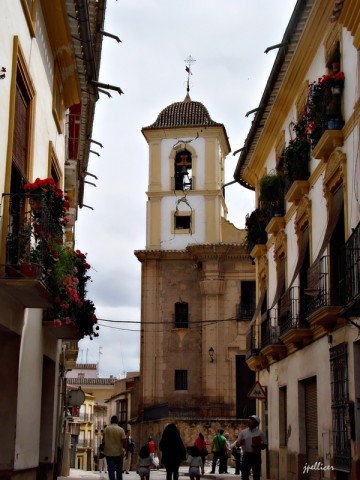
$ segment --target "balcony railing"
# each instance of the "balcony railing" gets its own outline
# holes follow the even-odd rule
[[[344,306],[341,312],[341,316],[358,316],[360,313],[360,223],[359,223],[346,243],[344,247],[345,251],[345,276],[341,283],[344,290]]]
[[[236,305],[236,319],[239,321],[247,321],[251,320],[254,314],[255,310],[255,305],[250,305],[247,303],[241,303]]]
[[[249,329],[246,335],[246,359],[250,358],[251,356],[255,356],[259,355],[260,351],[260,342],[259,338],[258,331],[259,328],[257,324],[253,324]]]
[[[92,413],[84,413],[80,412],[79,417],[79,419],[83,422],[92,422],[94,418],[94,414]]]
[[[8,223],[6,227],[6,255],[3,276],[8,278],[15,277],[27,277],[29,274],[29,270],[23,267],[33,265],[37,267],[31,276],[38,278],[46,282],[46,244],[45,239],[58,236],[62,234],[62,229],[58,221],[56,221],[44,195],[34,195],[22,193],[15,194],[3,194],[3,199],[8,202]],[[34,217],[34,211],[36,211],[36,217]]]
[[[77,446],[79,448],[93,448],[94,446],[94,441],[91,439],[80,439],[82,438],[78,439]]]
[[[281,343],[279,338],[280,334],[280,328],[277,324],[277,309],[274,308],[267,311],[264,319],[261,324],[261,347],[262,349],[267,346]]]
[[[304,316],[301,312],[303,311],[300,304],[300,287],[290,287],[280,299],[279,304],[279,315],[278,322],[280,326],[280,334],[282,335],[290,330],[304,328],[308,328],[309,326]]]
[[[330,268],[331,260],[330,256],[327,255],[322,257],[311,266],[308,271],[308,287],[305,292],[306,294],[306,314],[309,316],[321,308],[341,305],[342,301],[341,299],[343,294],[343,284],[339,284],[339,282],[330,282]],[[332,268],[336,268],[334,264]]]

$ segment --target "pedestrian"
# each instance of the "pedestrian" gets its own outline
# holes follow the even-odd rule
[[[240,475],[241,471],[241,460],[242,450],[240,446],[237,441],[236,439],[235,442],[231,445],[232,451],[231,451],[235,466],[235,475]]]
[[[194,445],[188,448],[187,462],[189,465],[189,474],[190,480],[200,480],[200,471],[203,465],[203,464],[198,447]]]
[[[116,480],[122,480],[122,471],[124,456],[126,459],[127,453],[127,443],[124,429],[118,425],[118,419],[115,415],[111,417],[111,424],[104,429],[104,449],[108,470],[109,480],[115,480],[115,472],[116,474]]]
[[[195,440],[194,445],[198,448],[202,462],[201,473],[204,474],[205,472],[204,467],[205,469],[205,464],[206,458],[208,454],[207,445],[204,436],[200,431],[198,435],[198,436]]]
[[[242,466],[242,480],[249,480],[250,470],[252,469],[253,480],[260,480],[261,470],[261,450],[267,448],[267,442],[265,433],[259,429],[260,419],[255,414],[248,417],[248,427],[240,432],[236,443],[243,449]]]
[[[225,431],[224,436],[226,441],[225,446],[225,453],[226,453],[224,461],[224,471],[223,469],[222,473],[228,473],[228,460],[231,455],[231,446],[229,438],[230,438],[229,433]]]
[[[104,472],[107,473],[106,459],[104,449],[104,445],[103,438],[99,446],[98,461],[98,468],[100,473]]]
[[[132,457],[135,450],[135,444],[131,435],[131,430],[127,428],[126,433],[126,437],[128,452],[127,457],[124,462],[123,470],[127,475],[131,469]]]
[[[212,447],[213,445],[212,452],[213,452],[212,469],[210,473],[214,474],[215,472],[217,462],[219,459],[219,474],[225,473],[226,469],[227,456],[226,447],[226,440],[223,434],[225,430],[220,429],[215,437],[214,436]]]
[[[151,457],[154,458],[156,454],[157,450],[157,446],[155,442],[152,437],[153,436],[149,436],[148,439],[148,443],[150,454]]]
[[[178,480],[179,474],[179,468],[182,461],[186,460],[186,450],[177,427],[174,423],[170,423],[165,428],[159,443],[159,447],[162,453],[161,462],[165,467],[166,471],[166,480]]]
[[[150,478],[150,466],[152,465],[156,467],[156,465],[152,457],[151,457],[148,444],[146,444],[140,449],[139,453],[137,465],[137,472],[139,475],[141,480],[149,480]]]

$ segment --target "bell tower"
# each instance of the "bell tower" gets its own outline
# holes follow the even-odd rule
[[[234,418],[237,410],[243,411],[245,405],[237,405],[237,386],[236,378],[240,355],[245,366],[245,343],[246,322],[237,322],[237,315],[242,281],[250,282],[255,295],[255,272],[245,248],[245,233],[226,220],[227,210],[223,193],[225,159],[231,150],[224,125],[213,120],[203,104],[190,98],[188,81],[188,91],[183,101],[171,104],[161,111],[154,123],[141,129],[149,147],[149,174],[146,221],[147,225],[145,249],[134,252],[142,266],[140,379],[141,384],[140,415],[146,421],[157,418],[169,418],[183,410],[205,423],[212,417]],[[202,432],[204,425],[198,425]]]
[[[147,210],[147,229],[146,248],[163,250],[184,249],[188,243],[221,242],[223,237],[221,226],[221,219],[226,217],[227,212],[221,188],[224,182],[224,160],[230,149],[225,127],[221,124],[213,121],[204,105],[199,102],[192,101],[188,93],[183,102],[174,103],[163,110],[153,124],[141,130],[149,145],[149,178]]]

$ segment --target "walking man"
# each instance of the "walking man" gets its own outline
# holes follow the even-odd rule
[[[127,443],[124,429],[118,425],[118,419],[115,415],[111,417],[111,424],[106,427],[104,431],[104,442],[105,446],[104,448],[108,469],[109,480],[122,480],[122,470],[124,457],[127,458]]]
[[[248,427],[240,432],[236,445],[242,447],[243,452],[242,463],[242,480],[249,480],[250,471],[252,468],[253,480],[260,480],[261,470],[261,450],[267,447],[266,435],[258,427],[260,423],[260,419],[255,415],[251,415],[248,419]]]

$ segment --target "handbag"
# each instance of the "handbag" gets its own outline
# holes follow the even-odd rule
[[[207,456],[209,453],[207,449],[207,448],[204,447],[201,451],[200,455],[203,456]]]

